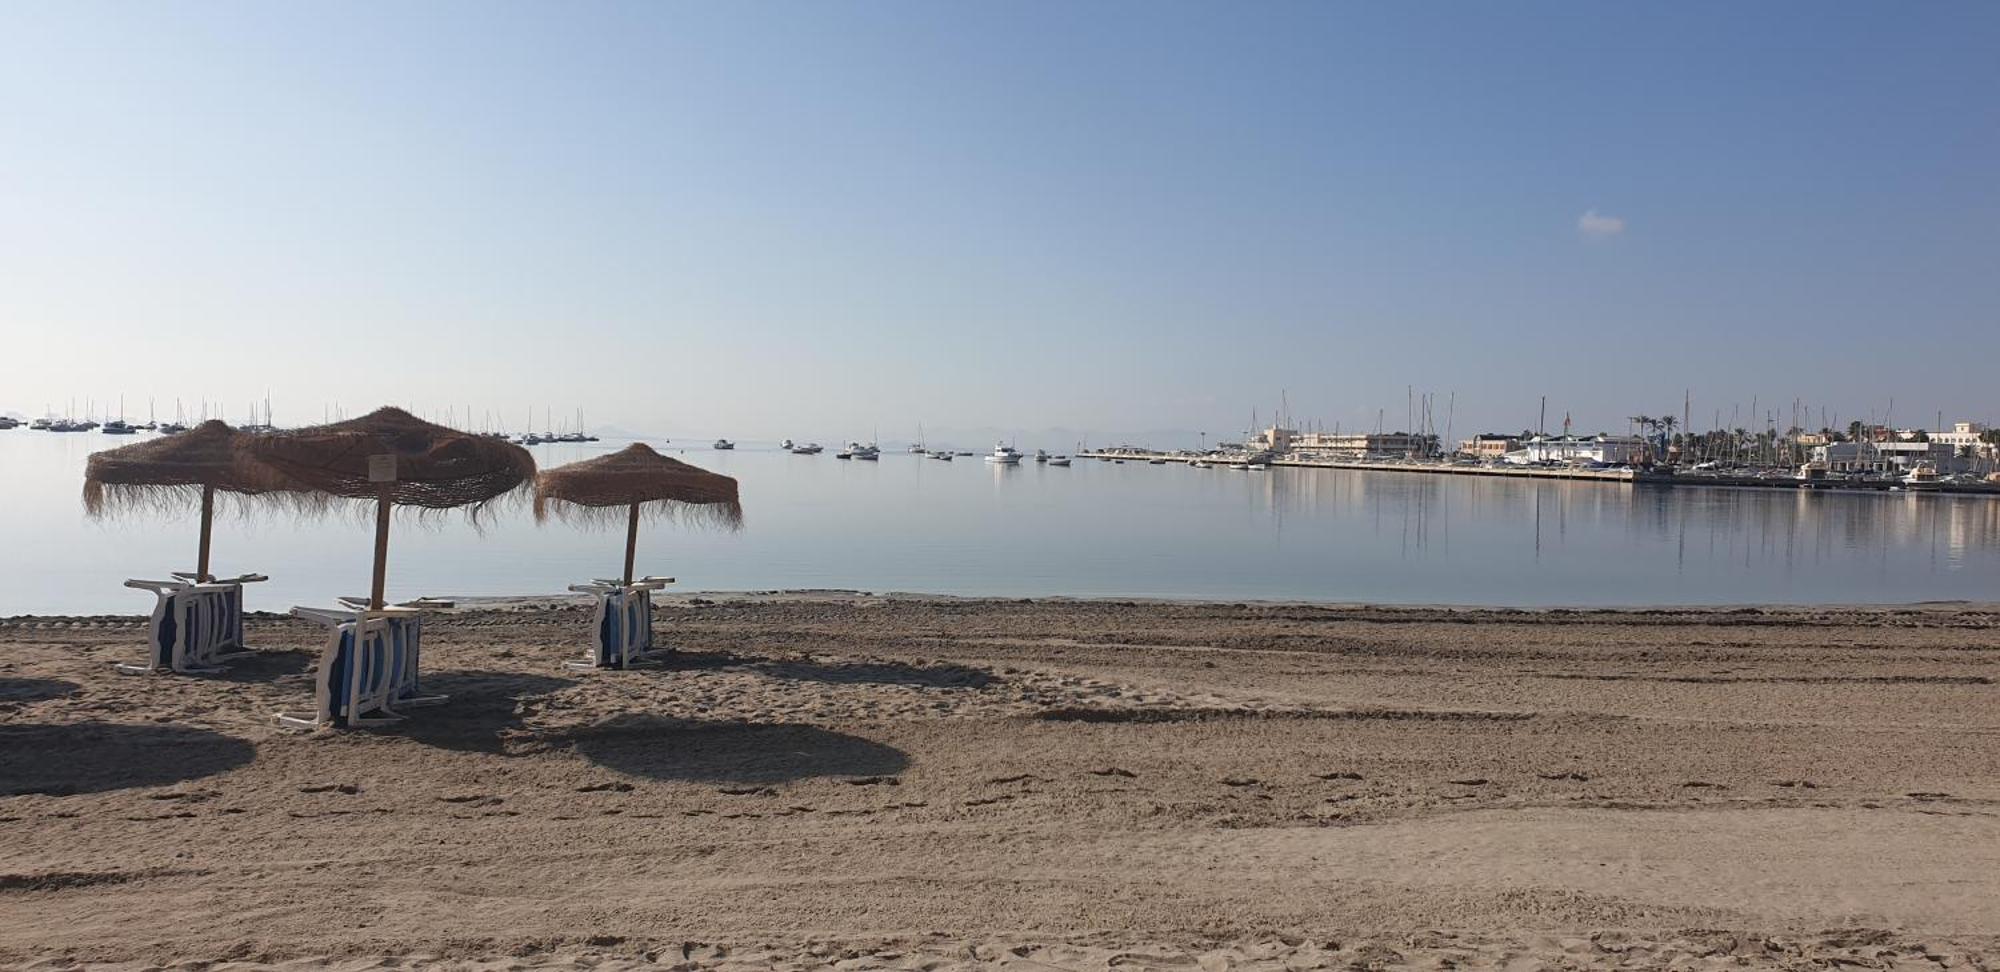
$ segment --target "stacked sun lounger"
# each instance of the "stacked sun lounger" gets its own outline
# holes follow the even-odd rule
[[[294,607],[293,616],[319,622],[328,628],[328,637],[317,668],[314,709],[307,713],[278,713],[279,724],[296,728],[317,728],[330,725],[359,726],[398,721],[402,716],[398,710],[447,702],[447,696],[425,695],[421,687],[420,676],[423,607],[448,606],[448,602],[422,601],[370,610],[365,599],[342,597],[343,608],[331,609]]]
[[[220,671],[230,654],[246,651],[243,634],[243,584],[268,580],[264,575],[248,574],[203,582],[193,573],[173,572],[173,580],[128,579],[124,586],[153,592],[157,599],[150,620],[146,661],[140,664],[118,664],[118,671],[129,674],[164,672],[192,674]]]
[[[593,594],[596,598],[592,645],[585,661],[565,663],[567,667],[581,670],[629,668],[672,650],[656,648],[652,623],[652,593],[672,583],[674,579],[648,576],[627,584],[615,579],[598,579],[592,583],[571,585],[569,591]]]

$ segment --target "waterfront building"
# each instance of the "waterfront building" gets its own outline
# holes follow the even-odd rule
[[[1812,460],[1832,473],[1876,473],[1907,472],[1921,461],[1932,462],[1939,473],[1965,472],[1969,465],[1959,457],[1958,447],[1946,442],[1935,441],[1891,440],[1876,442],[1840,442],[1814,448]]]
[[[1399,458],[1420,457],[1426,454],[1428,447],[1424,436],[1403,432],[1379,433],[1338,432],[1294,434],[1290,447],[1294,451],[1312,453],[1333,459],[1359,459],[1388,456]]]
[[[1298,430],[1275,426],[1263,430],[1252,432],[1245,444],[1247,452],[1258,452],[1267,451],[1281,454],[1291,451],[1300,438]]]
[[[1593,436],[1534,436],[1521,443],[1521,448],[1508,452],[1504,458],[1509,463],[1527,465],[1547,462],[1566,463],[1599,463],[1618,465],[1639,462],[1646,456],[1647,442],[1640,436],[1600,434]]]
[[[1987,427],[1980,423],[1972,422],[1957,422],[1951,431],[1929,433],[1929,441],[1947,444],[1962,452],[1967,447],[1972,447],[1975,455],[1990,456],[1993,450],[1992,444],[1983,441],[1982,437],[1987,431]]]
[[[1519,450],[1521,446],[1521,440],[1519,436],[1500,433],[1482,433],[1459,443],[1459,452],[1482,459],[1503,459],[1507,453]]]

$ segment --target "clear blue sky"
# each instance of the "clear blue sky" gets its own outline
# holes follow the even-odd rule
[[[1623,428],[1626,414],[1675,410],[1691,387],[1696,415],[1801,399],[1848,419],[1887,409],[1905,424],[2000,415],[2000,5],[1989,3],[1338,4],[1033,3],[115,4],[0,4],[0,410],[34,414],[74,398],[222,399],[234,416],[269,388],[282,423],[389,401],[519,417],[544,406],[647,432],[836,439],[942,428],[1071,429],[1099,436],[1241,428],[1285,390],[1301,419],[1401,426],[1407,385],[1458,398],[1457,430],[1531,425],[1540,394],[1582,426]]]

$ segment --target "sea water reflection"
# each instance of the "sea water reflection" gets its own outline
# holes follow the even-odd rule
[[[740,478],[747,522],[740,534],[696,533],[654,524],[641,537],[639,569],[679,577],[682,591],[821,587],[1008,596],[1072,595],[1480,604],[1861,603],[1994,598],[2000,583],[2000,501],[1944,496],[1682,488],[1283,468],[1260,472],[1079,460],[1073,468],[999,467],[970,457],[947,463],[891,452],[876,463],[796,456],[747,443],[733,453],[689,446],[680,458]],[[148,518],[87,522],[77,501],[86,454],[132,440],[21,431],[0,432],[6,499],[0,508],[0,614],[140,612],[148,599],[119,583],[190,566],[192,521]],[[518,509],[476,531],[457,518],[396,533],[389,570],[392,596],[546,594],[617,568],[621,537],[535,524]],[[370,531],[364,518],[313,522],[226,519],[217,526],[216,568],[272,575],[248,594],[253,609],[319,603],[366,588]],[[624,445],[608,442],[535,448],[538,461],[551,466]]]

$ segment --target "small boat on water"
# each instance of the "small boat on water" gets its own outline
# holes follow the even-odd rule
[[[856,460],[879,461],[880,451],[875,445],[860,445],[856,444],[851,451],[851,457]]]
[[[793,454],[800,455],[816,455],[823,451],[823,447],[815,443],[808,443],[804,445],[791,446],[790,450]]]
[[[984,458],[987,462],[1005,465],[1018,465],[1022,459],[1022,455],[1012,447],[1002,443],[996,445],[995,450]]]
[[[0,416],[0,430],[9,430],[17,427],[21,424],[19,421],[7,416]]]
[[[1262,462],[1254,462],[1244,465],[1248,471],[1258,472],[1268,471],[1269,467],[1268,463]]]
[[[1060,455],[1051,457],[1046,460],[1048,465],[1054,467],[1069,467],[1073,461],[1067,456]]]
[[[930,458],[942,461],[952,461],[954,457],[953,453],[946,451],[937,451],[928,453]]]
[[[47,418],[38,418],[31,421],[29,428],[33,431],[48,431],[52,429],[53,424],[51,420]]]
[[[103,425],[100,430],[103,434],[118,435],[127,435],[136,434],[138,429],[122,420],[110,420]]]
[[[1049,462],[1051,457],[1045,450],[1037,449],[1033,460],[1038,463],[1045,463]]]
[[[1939,485],[1940,479],[1935,463],[1928,460],[1923,460],[1917,462],[1900,480],[1903,485],[1909,488],[1934,488]]]
[[[786,438],[780,444],[780,448],[787,451],[793,451],[795,447],[793,440]]]
[[[1152,458],[1148,460],[1148,464],[1157,465],[1162,465],[1166,464],[1166,460],[1162,458]]]
[[[713,448],[717,450],[734,450],[735,444],[725,438],[714,441]]]

